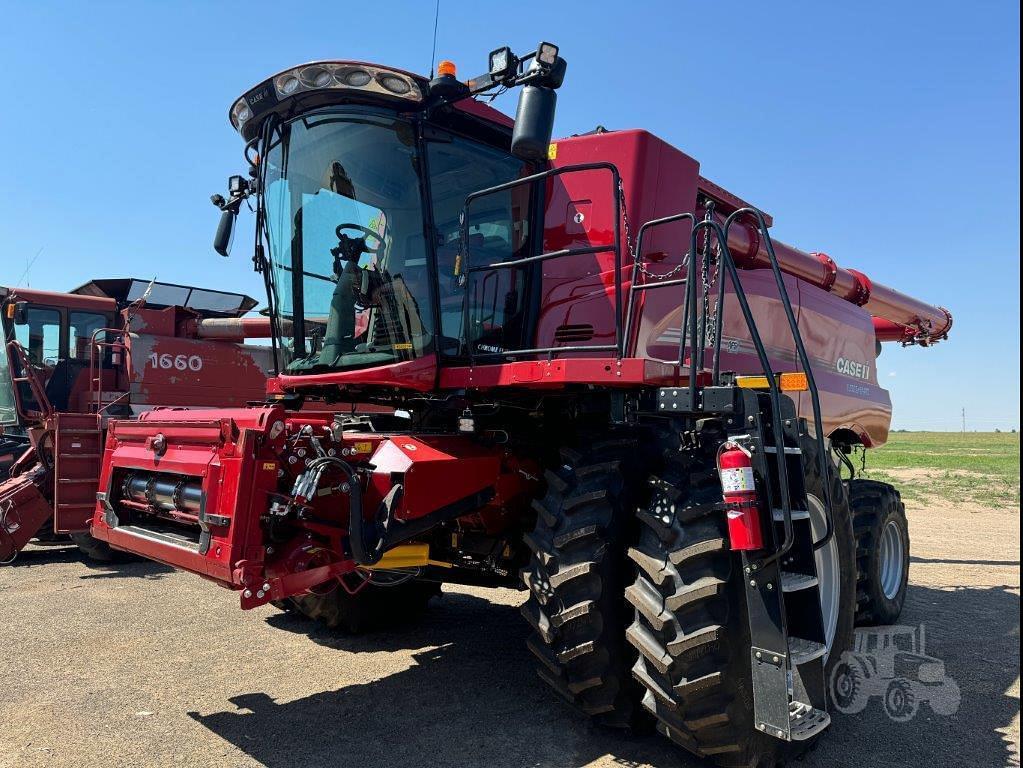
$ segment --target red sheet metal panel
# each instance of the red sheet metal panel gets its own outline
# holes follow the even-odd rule
[[[47,521],[52,513],[52,509],[36,485],[35,472],[30,472],[7,480],[0,484],[0,563],[9,561],[19,552]]]

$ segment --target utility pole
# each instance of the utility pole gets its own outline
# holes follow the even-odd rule
[[[966,430],[966,422],[965,407],[963,407],[962,410],[962,432],[965,436]]]

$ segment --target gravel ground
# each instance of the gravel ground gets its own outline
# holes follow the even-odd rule
[[[101,568],[81,561],[72,547],[30,547],[14,566],[0,569],[0,768],[51,766],[262,766],[280,768],[350,764],[365,768],[392,766],[700,766],[653,736],[625,739],[595,729],[549,693],[532,673],[517,592],[450,588],[418,627],[354,638],[317,631],[310,623],[269,608],[241,613],[235,595],[189,575],[144,562]],[[892,723],[875,700],[858,716],[838,716],[822,743],[800,766],[1019,766],[1019,510],[967,512],[935,505],[909,509],[914,552],[910,592],[901,622],[927,625],[927,652],[942,659],[962,690],[962,705],[955,716],[938,717],[925,705],[909,723]]]

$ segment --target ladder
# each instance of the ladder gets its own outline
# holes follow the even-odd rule
[[[827,642],[815,553],[828,544],[833,534],[830,493],[832,468],[827,456],[817,387],[763,215],[753,207],[736,210],[721,223],[708,201],[703,221],[688,212],[646,222],[638,232],[624,326],[628,339],[641,292],[678,286],[684,289],[683,313],[677,362],[683,374],[688,372],[684,386],[659,389],[658,404],[698,417],[727,413],[728,438],[750,450],[761,499],[769,500],[774,531],[765,537],[766,550],[741,552],[749,633],[755,728],[784,741],[808,740],[831,724],[826,704],[825,662]],[[753,221],[767,250],[778,293],[809,390],[814,419],[813,437],[818,471],[824,479],[823,519],[826,533],[815,541],[809,499],[804,485],[805,469],[800,430],[807,431],[790,398],[782,394],[727,244],[729,228],[739,220]],[[736,387],[730,375],[719,370],[726,280],[730,281],[768,386],[768,392]],[[653,282],[640,281],[644,237],[652,228],[686,219],[691,223],[687,276]],[[712,244],[716,245],[719,273],[714,316],[708,296],[697,294],[697,264],[713,259]],[[713,343],[710,363],[705,359],[708,338]]]

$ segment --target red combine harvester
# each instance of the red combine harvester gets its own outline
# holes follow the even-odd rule
[[[243,345],[244,337],[268,337],[269,321],[241,317],[256,305],[252,298],[233,293],[131,279],[95,280],[68,293],[0,288],[0,489],[0,563],[11,562],[31,538],[49,539],[69,534],[81,549],[95,558],[108,559],[110,548],[90,536],[87,529],[94,510],[105,426],[111,417],[127,418],[158,407],[239,406],[263,399],[272,356],[269,346]]]
[[[271,602],[333,625],[356,630],[385,606],[422,607],[440,582],[524,586],[538,672],[556,691],[601,723],[626,727],[653,720],[673,742],[726,765],[762,766],[801,750],[826,728],[828,676],[859,621],[889,621],[901,609],[908,569],[908,536],[899,495],[892,487],[839,476],[854,445],[877,446],[887,438],[891,408],[873,365],[882,340],[927,345],[946,337],[951,315],[839,266],[831,258],[771,241],[769,216],[701,177],[698,162],[643,130],[603,130],[550,142],[556,95],[566,69],[556,47],[545,43],[525,57],[503,48],[491,53],[489,73],[464,84],[444,62],[434,80],[379,65],[329,60],[285,70],[236,100],[229,117],[245,141],[250,175],[232,177],[214,247],[224,255],[242,201],[255,202],[257,240],[253,263],[266,281],[278,372],[261,407],[149,414],[109,428],[92,533],[112,545],[190,571],[239,592],[243,609]],[[472,98],[512,87],[522,87],[515,122]],[[349,400],[387,406],[391,414],[317,413],[318,405]]]

